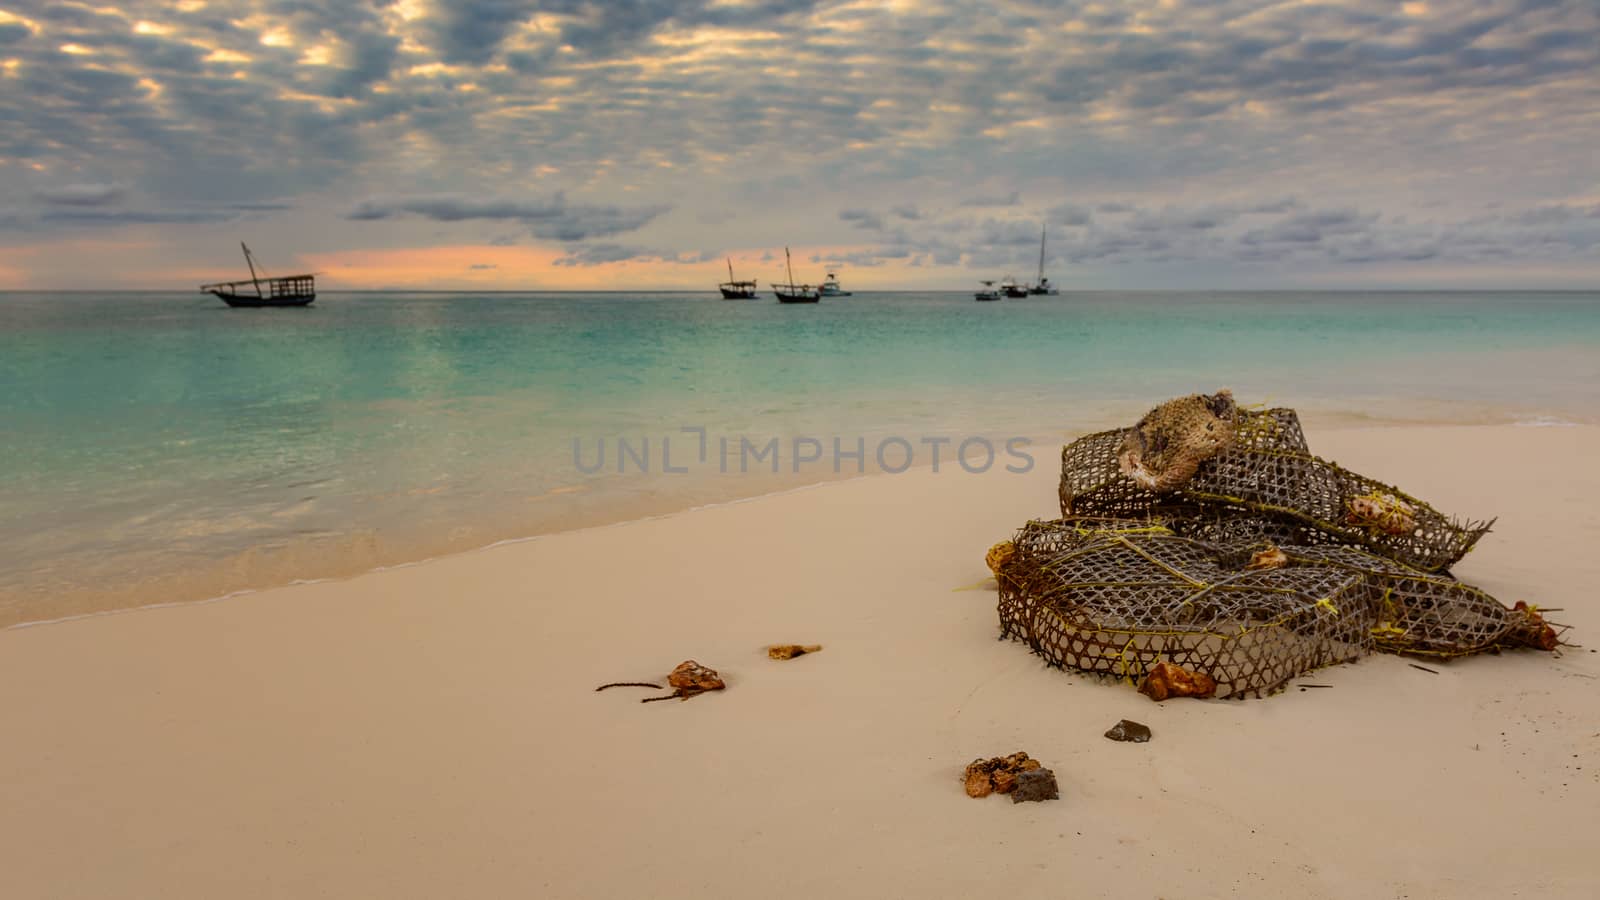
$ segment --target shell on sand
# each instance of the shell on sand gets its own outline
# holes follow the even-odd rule
[[[686,660],[674,669],[668,677],[668,683],[675,691],[675,695],[685,699],[700,693],[724,689],[726,685],[716,671],[693,660]]]

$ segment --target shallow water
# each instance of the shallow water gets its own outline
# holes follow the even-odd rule
[[[307,578],[336,576],[514,537],[664,512],[870,470],[931,463],[935,448],[954,478],[953,454],[967,438],[967,462],[1048,465],[1061,435],[1126,421],[1165,396],[1230,385],[1241,401],[1293,405],[1323,422],[1600,422],[1600,293],[1086,293],[978,305],[963,294],[862,293],[812,306],[723,301],[700,294],[327,294],[308,310],[233,310],[189,294],[2,294],[0,306],[0,624],[208,596]],[[1007,453],[1006,440],[1027,435],[1038,440]]]

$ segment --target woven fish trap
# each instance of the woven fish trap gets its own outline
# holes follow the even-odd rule
[[[1560,644],[1559,633],[1566,629],[1546,623],[1536,607],[1519,606],[1508,608],[1483,590],[1445,575],[1425,572],[1346,546],[1283,548],[1290,565],[1338,568],[1363,573],[1371,589],[1367,608],[1374,619],[1369,628],[1376,650],[1406,655],[1450,658],[1519,647],[1532,647],[1551,650]]]
[[[1159,495],[1138,485],[1121,471],[1116,457],[1127,429],[1115,429],[1085,436],[1065,446],[1062,453],[1062,475],[1058,492],[1063,516],[1140,517],[1150,515],[1158,504],[1165,502],[1181,506],[1183,501]],[[1234,443],[1230,452],[1249,452],[1259,450],[1310,453],[1296,411],[1288,408],[1275,408],[1262,411],[1241,410],[1238,414]],[[1199,479],[1212,463],[1208,460],[1202,464],[1195,477]]]
[[[1179,524],[1177,529],[1204,539],[1260,538],[1283,544],[1334,544],[1358,547],[1426,572],[1446,572],[1489,530],[1494,521],[1456,521],[1406,492],[1310,455],[1295,411],[1285,408],[1239,413],[1233,446],[1200,464],[1194,476],[1179,489],[1163,495],[1144,489],[1121,471],[1117,456],[1126,430],[1107,431],[1083,437],[1064,447],[1059,494],[1063,516],[1162,517]]]
[[[1014,540],[1018,550],[999,575],[1001,632],[1022,640],[1050,665],[1137,682],[1158,662],[1168,662],[1214,678],[1218,697],[1265,695],[1304,671],[1360,657],[1373,646],[1373,636],[1357,617],[1343,615],[1343,607],[1357,607],[1368,592],[1362,574],[1329,567],[1308,569],[1286,579],[1282,571],[1227,570],[1221,562],[1222,552],[1209,543],[1181,537],[1147,521],[1066,520],[1028,525]]]
[[[1215,679],[1218,697],[1262,696],[1279,689],[1292,678],[1329,664],[1352,661],[1373,650],[1446,657],[1516,646],[1554,647],[1558,637],[1534,609],[1508,609],[1479,589],[1347,547],[1273,547],[1260,543],[1219,544],[1183,537],[1156,519],[1069,518],[1050,522],[1029,522],[1013,539],[1014,550],[997,574],[1001,634],[1021,640],[1051,665],[1138,682],[1157,662],[1168,662]],[[1264,553],[1277,550],[1274,567],[1252,567]]]

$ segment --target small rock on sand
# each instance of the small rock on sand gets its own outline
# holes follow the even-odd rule
[[[1152,733],[1148,726],[1125,719],[1120,721],[1105,733],[1105,737],[1114,741],[1133,742],[1146,742],[1150,740]]]
[[[1009,792],[1013,803],[1059,799],[1059,789],[1052,771],[1043,767],[1022,772],[1016,776],[1015,787]]]

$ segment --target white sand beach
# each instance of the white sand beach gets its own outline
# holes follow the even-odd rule
[[[999,640],[984,551],[1029,519],[1056,516],[1054,453],[1041,447],[1032,473],[881,475],[656,519],[557,535],[338,581],[0,632],[0,895],[10,898],[862,897],[1592,897],[1600,894],[1593,827],[1600,818],[1600,655],[1586,648],[1508,653],[1417,667],[1382,655],[1303,678],[1332,686],[1253,700],[1152,702],[1129,686],[1047,668],[1021,644]],[[1600,428],[1496,426],[1323,430],[1306,423],[1314,452],[1417,494],[1452,516],[1500,518],[1495,530],[1454,571],[1503,600],[1556,608],[1572,642],[1600,648]],[[1024,750],[1056,771],[1062,799],[1041,804],[967,798],[958,777],[969,760]],[[657,680],[690,657],[721,671],[729,689],[683,702],[638,703],[647,690],[592,691],[604,681]],[[1101,734],[1123,717],[1151,726],[1150,744],[1113,743]],[[822,643],[823,652],[776,663],[761,648],[772,642]]]

